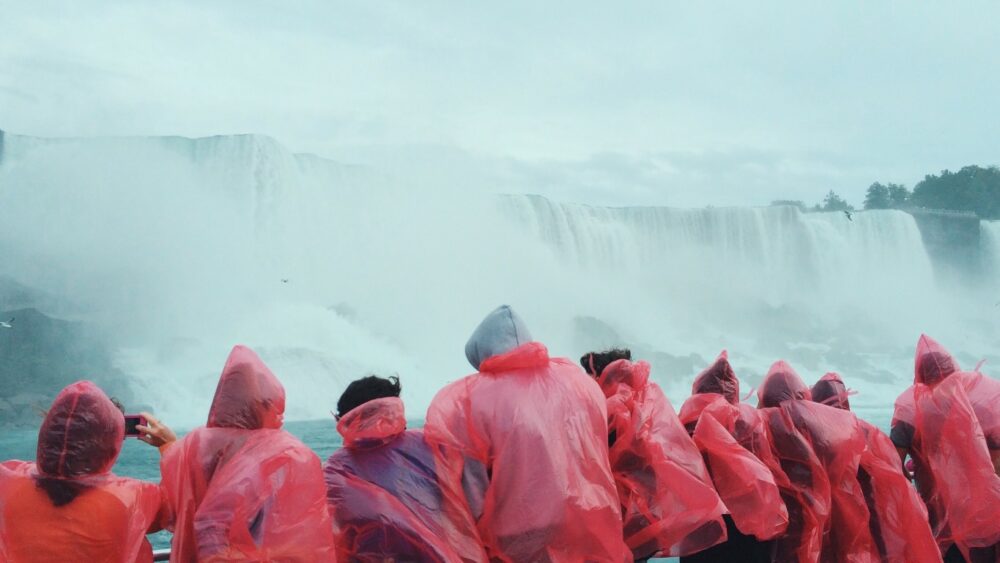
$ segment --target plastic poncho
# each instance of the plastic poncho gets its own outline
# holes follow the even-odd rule
[[[811,399],[815,402],[836,408],[850,411],[849,392],[841,377],[836,372],[829,372],[822,377],[811,387]]]
[[[631,556],[621,537],[622,522],[618,498],[608,460],[607,415],[604,398],[595,382],[570,360],[550,357],[544,345],[536,342],[519,343],[527,336],[504,307],[490,315],[474,333],[466,354],[479,372],[444,387],[433,400],[426,416],[425,437],[435,448],[447,497],[462,494],[462,477],[467,460],[484,465],[490,477],[482,499],[470,499],[459,508],[478,513],[477,526],[490,558],[501,561],[540,561],[563,562],[628,560]],[[475,341],[481,338],[492,338],[499,334],[507,342],[504,346]]]
[[[777,484],[783,477],[779,465],[771,454],[765,428],[756,410],[739,404],[739,383],[724,350],[715,362],[696,377],[692,395],[681,408],[681,422],[692,431],[695,442],[705,459],[715,487],[730,513],[738,530],[759,540],[770,540],[784,533],[788,525],[788,513]],[[767,464],[761,457],[772,463]]]
[[[693,388],[693,393],[681,407],[679,418],[691,435],[701,415],[706,408],[712,407],[714,415],[739,443],[766,464],[773,464],[772,468],[777,468],[777,462],[771,454],[770,442],[760,412],[739,400],[739,382],[729,362],[727,353],[723,351],[712,365],[697,376]],[[720,401],[732,408],[724,408]]]
[[[0,561],[15,563],[21,561],[75,561],[116,562],[152,561],[152,552],[145,535],[154,522],[160,507],[160,493],[156,484],[115,476],[111,471],[122,447],[124,435],[124,416],[97,386],[88,381],[80,381],[63,389],[50,407],[39,432],[36,462],[10,461],[0,464]],[[60,499],[57,507],[54,498]]]
[[[899,457],[888,436],[872,424],[858,419],[865,438],[866,448],[861,458],[858,476],[871,517],[869,525],[881,560],[887,563],[929,563],[942,561],[928,523],[926,507],[902,471]],[[850,410],[847,387],[837,373],[828,373],[812,387],[812,400],[845,410]]]
[[[717,493],[697,447],[684,429],[667,398],[657,384],[650,381],[650,365],[645,362],[632,363],[627,360],[618,360],[606,366],[598,381],[607,399],[609,433],[613,440],[610,449],[610,461],[623,511],[625,541],[637,559],[653,555],[676,556],[696,553],[726,540],[725,524],[722,515],[726,510]]]
[[[1000,412],[1000,383],[977,373],[960,372],[956,363],[942,346],[923,334],[918,343],[915,362],[915,383],[897,399],[892,425],[908,424],[913,430],[909,451],[915,461],[916,484],[927,506],[931,527],[943,553],[954,544],[967,556],[970,549],[988,547],[1000,541],[1000,478],[995,474],[989,446],[996,443],[998,432],[996,421]]]
[[[336,427],[344,440],[344,447],[333,454],[324,466],[327,489],[327,500],[331,510],[338,547],[338,558],[343,561],[375,561],[390,560],[440,562],[485,561],[486,557],[471,516],[454,521],[455,512],[444,511],[443,491],[438,482],[433,453],[419,430],[407,430],[403,402],[397,397],[375,399],[356,407],[341,418]],[[476,483],[486,484],[484,473]]]
[[[735,405],[740,403],[740,392],[739,381],[728,359],[727,351],[723,350],[711,365],[697,375],[692,386],[692,396],[715,393],[723,396],[728,403]]]
[[[776,541],[776,561],[797,561],[801,563],[814,563],[820,560],[825,532],[828,528],[832,502],[830,483],[823,465],[814,449],[812,440],[800,430],[801,414],[785,407],[809,399],[810,391],[790,366],[780,360],[772,366],[758,392],[759,402],[758,407],[767,426],[772,451],[788,481],[778,483],[789,513],[789,526],[785,535]]]
[[[286,395],[280,383],[254,352],[238,345],[229,356],[218,385],[206,426],[197,428],[165,451],[161,461],[162,487],[170,509],[169,528],[174,532],[171,561],[267,561],[272,560],[335,561],[332,528],[325,500],[326,492],[319,457],[294,437],[281,429]]]

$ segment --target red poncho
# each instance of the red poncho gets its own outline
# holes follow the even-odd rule
[[[441,465],[442,484],[455,495],[462,494],[462,478],[466,458],[484,465],[490,476],[477,525],[490,557],[502,561],[625,561],[631,557],[620,535],[622,524],[618,499],[608,460],[606,407],[599,387],[570,360],[550,357],[541,343],[530,342],[481,361],[479,372],[448,385],[437,394],[428,410],[425,428],[426,439],[432,444],[447,446],[452,454],[435,451]],[[471,498],[464,510],[480,503]]]
[[[116,476],[110,472],[121,450],[124,434],[124,416],[97,386],[86,380],[67,386],[57,397],[48,411],[39,433],[36,462],[11,461],[0,464],[0,561],[15,563],[22,561],[87,561],[117,563],[152,560],[152,551],[145,535],[153,525],[160,507],[160,492],[155,484]]]
[[[712,364],[697,375],[692,386],[692,396],[707,394],[719,394],[729,403],[735,405],[740,404],[740,390],[739,381],[728,359],[728,352],[724,349]]]
[[[831,513],[831,488],[824,465],[813,448],[813,441],[799,429],[803,412],[787,408],[809,398],[809,390],[790,366],[781,360],[772,366],[758,392],[759,402],[758,407],[767,426],[772,451],[788,481],[778,484],[789,512],[789,526],[785,535],[776,541],[777,561],[797,561],[801,563],[813,563],[819,561],[823,546],[823,538]]]
[[[888,563],[934,563],[942,560],[930,528],[925,505],[902,472],[900,459],[888,437],[874,425],[859,419],[866,442],[866,449],[861,458],[858,478],[863,490],[870,515],[870,529],[882,561]],[[846,410],[850,410],[846,386],[837,373],[828,373],[812,387],[812,400]]]
[[[692,431],[695,442],[705,459],[715,487],[726,506],[738,530],[759,540],[770,540],[784,533],[788,525],[788,512],[779,490],[777,483],[785,478],[778,463],[771,454],[765,428],[756,410],[739,404],[739,382],[728,361],[727,355],[724,350],[712,365],[697,376],[692,390],[694,394],[682,405],[681,422]]]
[[[625,540],[637,559],[657,554],[665,556],[690,555],[726,540],[726,532],[722,514],[726,511],[713,485],[699,450],[685,430],[660,387],[649,380],[650,368],[649,363],[618,360],[607,366],[598,381],[607,399],[609,433],[613,440],[610,449],[610,461],[623,511]]]
[[[990,449],[1000,449],[1000,383],[976,372],[960,372],[957,365],[946,349],[923,334],[918,342],[915,364],[915,383],[897,399],[893,420],[894,440],[899,426],[904,425],[913,430],[908,450],[915,460],[917,486],[927,506],[931,526],[942,553],[955,543],[966,556],[970,548],[987,547],[1000,541],[1000,480],[994,472]]]
[[[328,503],[331,510],[338,547],[338,558],[344,561],[380,561],[387,560],[441,562],[485,561],[486,557],[472,518],[453,519],[459,512],[445,510],[444,493],[438,482],[433,454],[419,430],[407,430],[402,399],[395,397],[373,400],[356,407],[341,418],[337,425],[338,432],[344,437],[344,447],[333,454],[324,466]]]
[[[161,461],[162,487],[171,511],[172,546],[171,561],[282,561],[335,561],[332,528],[325,500],[326,490],[319,458],[297,439],[281,429],[285,400],[284,388],[251,349],[237,345],[232,351],[221,376],[206,426],[196,429],[166,450]]]

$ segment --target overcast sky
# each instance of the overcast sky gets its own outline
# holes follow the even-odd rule
[[[1000,164],[1000,43],[997,39],[1000,3],[862,2],[673,2],[592,3],[580,2],[223,2],[20,2],[0,0],[0,128],[14,133],[55,136],[264,133],[295,151],[315,153],[338,160],[377,162],[399,156],[459,170],[485,169],[507,190],[519,181],[567,199],[619,204],[648,203],[689,206],[767,203],[778,196],[815,202],[833,188],[858,205],[872,180],[915,183],[926,173],[969,164]]]

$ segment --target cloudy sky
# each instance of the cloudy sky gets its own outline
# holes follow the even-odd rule
[[[0,0],[0,129],[39,136],[268,134],[292,149],[345,161],[418,163],[429,169],[450,168],[451,178],[510,191],[541,191],[566,199],[615,204],[651,203],[683,206],[765,204],[776,197],[816,201],[833,188],[858,205],[868,184],[876,180],[914,184],[926,173],[971,164],[1000,164],[1000,41],[995,40],[1000,3],[860,2],[630,2],[627,6],[584,2],[208,2],[164,1],[35,3]]]

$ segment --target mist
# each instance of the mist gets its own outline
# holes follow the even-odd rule
[[[463,357],[464,341],[484,314],[503,302],[515,307],[553,354],[575,358],[594,348],[628,344],[654,364],[653,374],[677,404],[685,398],[694,375],[725,347],[749,390],[778,357],[791,361],[809,382],[835,369],[860,393],[852,402],[875,418],[887,416],[892,400],[911,378],[912,346],[921,332],[929,332],[952,349],[966,368],[1000,348],[986,281],[949,282],[939,278],[913,217],[900,211],[804,214],[792,207],[701,208],[601,207],[495,190],[407,165],[404,154],[382,169],[293,153],[273,138],[247,135],[191,139],[172,137],[45,139],[6,134],[0,166],[0,275],[59,299],[56,305],[39,305],[46,314],[82,321],[110,346],[116,367],[129,376],[135,396],[178,425],[198,424],[206,414],[225,355],[236,342],[254,346],[287,387],[289,419],[326,417],[348,381],[370,373],[400,375],[410,416],[420,418],[437,388],[472,371]],[[983,261],[1000,268],[997,254],[984,234]],[[983,222],[984,233],[995,233],[995,224]]]
[[[831,189],[858,208],[873,181],[914,185],[930,172],[996,163],[995,101],[1000,95],[994,26],[1000,7],[987,1],[944,5],[805,5],[795,2],[696,4],[645,2],[611,8],[599,3],[470,5],[306,1],[293,6],[241,2],[80,3],[7,3],[0,21],[0,165],[0,283],[29,289],[28,305],[56,318],[74,320],[105,347],[139,403],[184,426],[203,421],[225,356],[236,342],[255,347],[289,388],[289,418],[326,417],[349,380],[371,373],[400,375],[410,416],[419,419],[438,387],[471,371],[461,349],[482,315],[503,302],[514,306],[553,353],[574,358],[595,348],[626,344],[653,364],[653,375],[677,404],[687,396],[692,376],[725,348],[749,390],[776,358],[788,359],[809,382],[835,369],[860,393],[851,400],[864,416],[887,418],[892,400],[911,380],[913,346],[922,331],[950,347],[964,367],[1000,362],[1000,222],[965,219],[965,247],[898,210],[816,214],[769,204],[776,199],[816,203]]]

